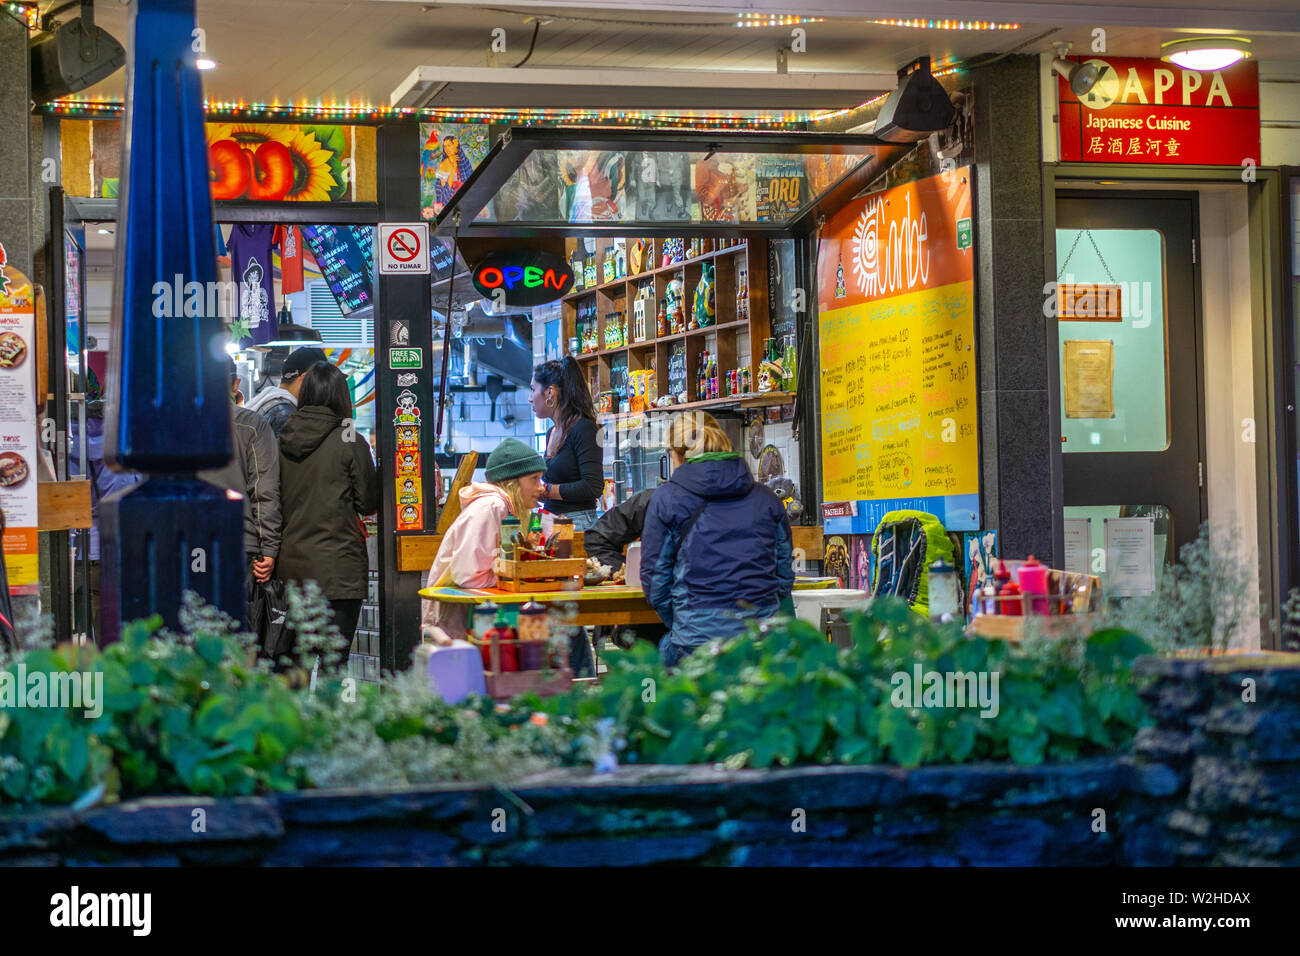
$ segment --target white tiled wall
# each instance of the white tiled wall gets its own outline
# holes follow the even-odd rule
[[[495,421],[491,420],[491,401],[485,392],[453,393],[449,413],[451,436],[458,452],[473,450],[485,455],[495,449],[503,438],[513,437],[529,443],[534,433],[534,422],[525,389],[520,388],[513,392],[505,391],[497,398]],[[510,414],[516,419],[512,425],[507,425],[504,420]]]

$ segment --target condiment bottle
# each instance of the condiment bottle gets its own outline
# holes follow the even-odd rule
[[[572,517],[558,516],[553,521],[553,538],[554,542],[551,556],[555,558],[571,558],[573,553],[574,529],[574,523]]]
[[[500,532],[500,549],[501,557],[506,560],[512,560],[516,559],[515,534],[520,531],[521,525],[519,519],[512,515],[508,515],[501,521]]]
[[[999,592],[999,597],[1007,600],[1000,601],[1001,613],[1005,615],[1018,616],[1023,615],[1024,611],[1020,588],[1016,581],[1007,581]]]
[[[1004,560],[999,560],[998,566],[994,573],[994,586],[996,594],[1000,597],[1004,589],[1011,581],[1011,573],[1006,567]],[[991,613],[1008,614],[1012,613],[1003,602],[999,601],[995,603],[996,611]],[[1013,612],[1019,614],[1019,610]]]
[[[500,666],[500,673],[519,671],[515,642],[516,636],[515,631],[509,626],[504,614],[504,610],[500,610],[493,626],[489,631],[485,639],[488,643],[484,648],[487,654],[487,668],[491,671],[491,643],[494,638],[499,642]]]
[[[482,640],[491,628],[499,611],[499,606],[490,600],[476,606],[473,611],[473,625],[472,629],[475,636]]]
[[[536,601],[529,601],[520,607],[518,622],[518,637],[521,642],[546,642],[549,638],[549,629],[548,612],[546,606]]]
[[[501,609],[497,604],[491,601],[475,606],[473,613],[473,634],[480,642],[486,642]],[[484,670],[491,671],[490,649],[488,643],[481,643],[479,647]]]
[[[1047,568],[1035,559],[1031,554],[1019,570],[1017,576],[1020,593],[1034,597],[1029,603],[1029,611],[1034,614],[1041,614],[1045,615],[1049,613],[1049,603],[1046,597],[1048,593]],[[1043,595],[1041,599],[1036,596]]]

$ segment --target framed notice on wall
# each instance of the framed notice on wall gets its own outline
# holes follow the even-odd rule
[[[949,530],[977,530],[979,521],[978,426],[976,399],[971,169],[964,167],[858,199],[840,212],[824,227],[818,253],[819,318],[822,385],[822,495],[826,533],[870,533],[888,510],[910,509],[934,513]]]

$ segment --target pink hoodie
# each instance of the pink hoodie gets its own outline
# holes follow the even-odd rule
[[[466,588],[494,588],[498,582],[491,567],[499,549],[501,520],[512,514],[509,495],[499,486],[488,483],[472,483],[459,491],[462,510],[445,534],[426,580],[426,587],[451,586]],[[467,606],[460,604],[448,604],[425,599],[421,619],[422,634],[440,644],[447,644],[453,639],[464,640],[466,636]]]

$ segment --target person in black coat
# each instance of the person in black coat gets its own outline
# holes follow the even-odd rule
[[[352,427],[353,410],[345,374],[328,362],[319,362],[305,373],[298,407],[288,419],[280,435],[281,506],[283,521],[277,577],[287,582],[317,580],[343,638],[342,659],[346,661],[368,585],[369,563],[361,517],[375,512],[380,501],[377,474],[366,439]]]
[[[615,572],[625,565],[624,548],[641,538],[646,513],[656,489],[647,489],[604,513],[584,534],[584,547],[588,556],[595,559]],[[652,642],[657,646],[667,632],[661,624],[644,624],[627,627],[612,627],[607,629],[610,633],[600,635],[610,637],[618,646],[630,647],[637,638]]]

